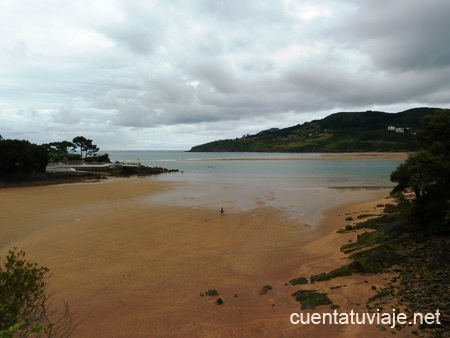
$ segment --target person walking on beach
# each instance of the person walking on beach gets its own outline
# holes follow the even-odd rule
[[[222,206],[221,208],[221,216],[225,215],[224,214],[224,210]]]

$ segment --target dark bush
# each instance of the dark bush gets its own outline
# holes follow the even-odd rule
[[[34,144],[24,140],[0,140],[0,175],[19,174],[29,174],[44,173],[49,160],[49,156],[45,147]]]

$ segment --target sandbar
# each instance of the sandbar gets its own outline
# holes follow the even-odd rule
[[[207,161],[209,162],[214,161],[283,161],[326,161],[330,160],[335,161],[355,161],[362,160],[360,161],[375,160],[390,160],[399,161],[406,160],[411,153],[405,152],[354,152],[350,153],[320,153],[319,156],[308,156],[304,154],[298,157],[294,155],[292,156],[283,156],[245,157],[220,157],[220,155],[216,158],[207,158],[191,159],[188,161],[200,161],[198,162]]]

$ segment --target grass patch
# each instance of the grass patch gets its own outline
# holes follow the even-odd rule
[[[291,285],[301,285],[308,284],[308,282],[309,282],[307,278],[303,277],[298,277],[300,278],[295,278],[288,281]]]
[[[358,236],[358,240],[355,242],[346,244],[342,246],[340,250],[344,253],[346,254],[368,247],[385,242],[387,238],[385,235],[379,234],[381,233],[374,231],[376,232],[365,232],[359,235]]]
[[[392,266],[400,263],[403,261],[403,257],[400,254],[393,250],[394,245],[387,243],[381,245],[371,249],[364,251],[355,253],[350,256],[354,260],[348,267],[353,271],[364,273],[379,273]]]
[[[326,293],[319,293],[315,290],[299,290],[292,294],[296,301],[300,301],[302,310],[307,309],[313,309],[318,306],[329,305],[333,304],[331,300],[328,297]]]
[[[330,278],[334,278],[339,277],[352,275],[352,271],[349,265],[344,265],[346,266],[340,266],[342,267],[333,270],[328,273],[328,275]]]
[[[386,289],[382,289],[382,290],[373,296],[368,299],[368,303],[383,299],[391,295],[392,292],[390,290]]]

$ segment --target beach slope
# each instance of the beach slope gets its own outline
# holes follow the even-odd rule
[[[343,227],[343,214],[371,207],[387,195],[386,191],[367,192],[372,204],[360,206],[353,204],[328,210],[321,222],[313,227],[304,225],[288,217],[280,210],[267,206],[251,210],[220,214],[220,210],[206,209],[148,203],[147,197],[164,191],[177,189],[177,183],[138,178],[134,179],[114,179],[98,183],[78,184],[25,188],[0,189],[0,195],[3,205],[0,221],[0,254],[3,258],[9,249],[16,247],[25,251],[29,260],[50,268],[49,290],[54,293],[55,305],[66,299],[80,324],[74,337],[234,337],[274,336],[293,337],[344,337],[363,332],[365,337],[378,332],[374,326],[318,325],[291,325],[290,314],[299,311],[301,305],[290,295],[299,288],[285,283],[292,278],[329,270],[343,264],[345,256],[337,249],[349,239],[336,233],[337,227]],[[355,284],[353,288],[342,288],[333,294],[333,301],[341,305],[342,311],[349,311],[358,302],[362,311],[365,300],[370,294],[362,276],[351,276],[339,283]],[[219,295],[207,296],[207,290],[216,290]],[[327,289],[333,283],[313,287]],[[327,306],[318,311],[331,311]],[[216,304],[219,297],[223,304]]]

